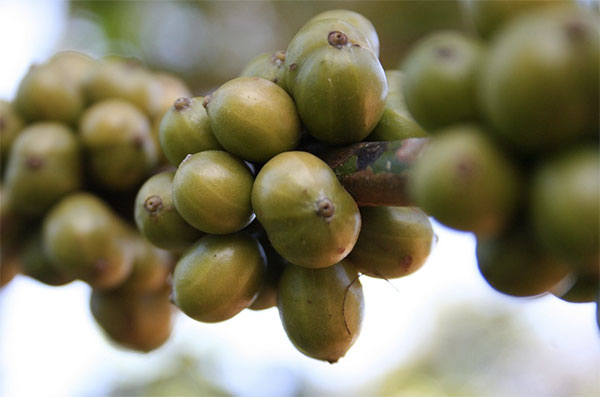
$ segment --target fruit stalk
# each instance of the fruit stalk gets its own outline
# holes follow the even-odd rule
[[[411,169],[413,164],[428,141],[428,138],[408,138],[408,139],[386,142],[363,142],[326,152],[322,156],[323,160],[331,167],[342,184],[353,197],[359,206],[404,206],[413,204],[409,196],[407,187]]]

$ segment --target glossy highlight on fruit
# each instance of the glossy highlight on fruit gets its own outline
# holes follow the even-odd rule
[[[342,187],[332,170],[321,160],[315,156],[306,152],[285,152],[275,157],[265,164],[257,176],[252,191],[252,205],[258,219],[263,226],[275,250],[288,261],[294,264],[311,268],[320,268],[330,266],[342,260],[354,246],[360,230],[361,220],[357,205],[347,191]]]
[[[210,150],[194,154],[185,159],[180,165],[174,176],[172,184],[172,195],[176,210],[182,216],[185,221],[202,232],[214,234],[229,234],[240,230],[246,226],[254,219],[254,215],[251,203],[251,193],[254,179],[249,169],[243,162],[232,155],[223,151]]]
[[[219,143],[229,152],[245,160],[259,162],[264,162],[282,152],[294,149],[298,144],[300,137],[300,120],[292,98],[278,85],[268,80],[258,77],[239,77],[225,83],[209,97],[205,97],[205,103],[212,130]]]

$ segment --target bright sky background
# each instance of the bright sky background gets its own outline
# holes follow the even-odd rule
[[[239,395],[285,395],[286,372],[272,374],[272,365],[282,363],[307,374],[312,381],[333,392],[352,388],[418,350],[433,330],[436,316],[454,303],[475,302],[483,306],[507,309],[524,320],[531,331],[557,355],[575,367],[600,369],[600,338],[595,324],[595,304],[568,304],[551,296],[535,299],[522,300],[505,297],[488,287],[478,273],[474,257],[474,239],[470,234],[454,232],[436,224],[435,229],[439,240],[428,262],[416,274],[390,282],[362,277],[366,304],[362,334],[346,356],[334,366],[307,358],[294,349],[282,329],[276,308],[260,312],[245,311],[231,320],[218,324],[204,324],[179,316],[172,339],[161,349],[148,355],[124,352],[109,345],[94,322],[88,308],[89,288],[80,281],[61,288],[48,287],[20,275],[0,293],[0,397],[32,396],[59,397],[102,395],[104,385],[124,371],[141,376],[159,370],[162,360],[183,347],[199,355],[218,351],[221,375]],[[0,98],[13,98],[19,80],[32,62],[44,60],[55,50],[67,12],[67,3],[52,0],[0,1]]]

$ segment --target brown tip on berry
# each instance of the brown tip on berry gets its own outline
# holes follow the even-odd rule
[[[176,99],[173,105],[174,110],[179,111],[181,111],[191,106],[191,98],[181,97],[177,99]]]
[[[203,102],[202,104],[205,109],[206,109],[212,98],[210,95],[206,95],[204,98]]]
[[[339,31],[331,31],[328,36],[328,40],[329,44],[339,49],[348,44],[348,37],[343,33]]]
[[[289,67],[290,72],[291,71],[293,71],[297,68],[297,64],[296,63],[292,63]]]
[[[278,50],[272,55],[271,60],[272,62],[278,66],[284,63],[285,61],[286,56],[286,52],[282,50]]]
[[[331,219],[335,212],[335,209],[333,203],[328,198],[324,198],[317,201],[317,214],[327,220]]]
[[[156,195],[152,195],[145,200],[144,205],[145,210],[151,214],[154,215],[158,213],[162,207],[163,203],[161,198],[160,197]]]

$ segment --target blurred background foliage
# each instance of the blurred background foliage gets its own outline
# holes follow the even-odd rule
[[[90,52],[97,57],[112,54],[139,57],[149,68],[170,71],[184,78],[195,94],[201,95],[239,74],[248,61],[258,54],[286,48],[292,37],[306,21],[318,13],[329,9],[344,8],[359,12],[372,21],[380,37],[382,65],[387,69],[395,68],[412,43],[429,31],[443,29],[465,29],[460,2],[454,0],[434,1],[169,1],[106,1],[81,0],[70,2],[70,16],[60,47]]]

